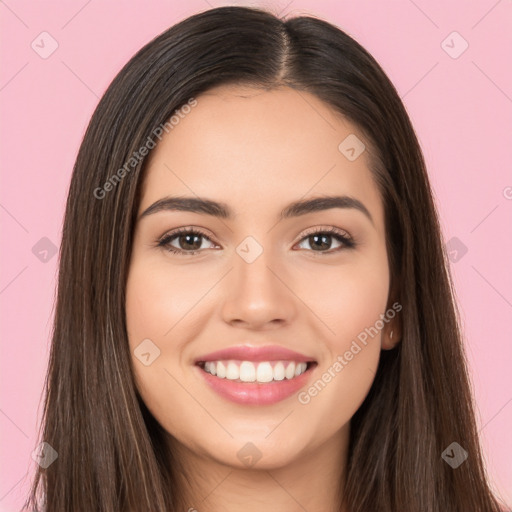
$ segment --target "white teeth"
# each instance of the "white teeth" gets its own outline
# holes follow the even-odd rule
[[[282,362],[278,362],[274,367],[273,371],[274,375],[274,380],[275,380],[279,381],[284,379],[285,375],[285,370],[284,366]]]
[[[235,380],[239,379],[240,373],[238,365],[237,365],[233,362],[229,362],[227,367],[226,374],[226,379],[231,380]]]
[[[240,377],[238,378],[244,382],[254,382],[256,379],[256,372],[254,364],[251,362],[245,361],[241,363],[240,368]]]
[[[210,365],[210,369],[213,365],[214,369],[216,366],[216,371],[217,377],[221,378],[225,378],[226,376],[226,369],[223,363],[219,361],[216,365],[215,362],[211,362]]]
[[[271,380],[280,381],[285,379],[291,379],[300,375],[306,371],[307,367],[307,362],[296,363],[292,361],[264,362],[254,363],[250,361],[232,361],[213,361],[205,362],[204,367],[204,371],[220,378],[225,378],[229,380],[238,380],[242,382],[255,382],[265,383],[273,381]]]
[[[269,362],[260,362],[262,363],[258,364],[256,376],[256,380],[259,382],[269,382],[273,380],[273,371],[272,367]]]
[[[295,363],[291,362],[293,363],[289,363],[285,371],[285,377],[288,379],[290,379],[294,377],[295,373]]]
[[[213,375],[216,375],[216,366],[215,364],[210,362],[206,362],[205,365],[205,370]]]

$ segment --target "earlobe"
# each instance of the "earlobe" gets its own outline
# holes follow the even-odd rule
[[[394,322],[387,326],[382,333],[381,345],[382,350],[390,350],[396,347],[401,340],[401,331],[400,324],[399,320]]]
[[[388,308],[386,311],[386,316],[388,317],[388,321],[383,328],[381,335],[381,350],[389,350],[393,349],[398,345],[402,338],[402,315],[401,317],[402,306],[399,300],[400,294],[400,283],[398,280],[392,279],[391,287],[388,299]]]

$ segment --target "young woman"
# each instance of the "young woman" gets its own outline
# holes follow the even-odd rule
[[[398,94],[378,64],[356,41],[330,23],[307,16],[284,21],[263,10],[228,6],[203,12],[176,24],[140,50],[116,77],[97,106],[81,146],[73,173],[65,215],[54,329],[41,440],[59,456],[39,467],[27,505],[44,511],[248,511],[439,512],[499,512],[500,506],[490,490],[481,455],[455,301],[435,206],[418,141]]]

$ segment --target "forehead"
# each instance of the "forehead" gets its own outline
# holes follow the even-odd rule
[[[368,166],[369,161],[367,150],[354,160],[348,159],[339,146],[346,140],[363,142],[364,138],[357,128],[313,94],[288,88],[265,90],[239,86],[221,86],[213,89],[197,97],[197,105],[179,117],[179,121],[162,139],[151,153],[143,186],[140,211],[165,195],[189,195],[205,196],[228,202],[236,212],[262,212],[263,206],[270,209],[274,203],[277,210],[282,204],[307,196],[338,193],[353,196],[364,202],[377,218],[382,214],[379,195]]]

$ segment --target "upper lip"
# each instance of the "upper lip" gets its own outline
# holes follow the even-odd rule
[[[243,345],[239,345],[213,352],[196,358],[195,363],[224,360],[229,360],[252,361],[258,362],[265,361],[280,361],[287,360],[301,362],[315,362],[314,358],[299,353],[285,348],[281,346],[273,345],[258,347]]]

